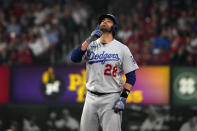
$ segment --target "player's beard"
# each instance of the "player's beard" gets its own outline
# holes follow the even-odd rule
[[[112,32],[112,27],[109,27],[105,25],[100,25],[99,28],[102,32]]]

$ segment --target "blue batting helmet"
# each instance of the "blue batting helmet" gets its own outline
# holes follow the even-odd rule
[[[101,15],[99,18],[99,26],[100,24],[104,18],[110,18],[114,23],[114,25],[112,27],[112,32],[113,36],[115,36],[117,32],[118,24],[117,18],[113,15],[111,14],[103,14],[105,15]]]

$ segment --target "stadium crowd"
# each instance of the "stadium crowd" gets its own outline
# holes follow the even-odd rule
[[[168,65],[191,66],[197,66],[197,2],[190,0],[185,1],[183,0],[163,0],[159,1],[155,0],[125,0],[123,3],[121,0],[111,1],[107,1],[101,0],[92,2],[91,0],[33,0],[0,0],[0,65],[45,65],[54,64],[56,65],[71,64],[70,59],[69,61],[70,52],[78,44],[84,40],[97,24],[96,17],[105,12],[111,12],[119,18],[119,29],[116,38],[120,40],[129,47],[136,60],[139,65]]]

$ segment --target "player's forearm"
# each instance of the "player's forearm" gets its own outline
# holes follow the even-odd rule
[[[84,41],[81,47],[82,52],[83,51],[87,50],[88,46],[89,45],[87,41]]]
[[[126,74],[126,84],[124,86],[126,87],[123,87],[131,91],[131,88],[132,90],[134,83],[135,85],[136,79],[136,75],[135,71],[132,71]]]
[[[133,87],[131,84],[127,83],[125,83],[123,87],[128,90],[131,91]]]
[[[71,60],[76,63],[77,63],[81,62],[82,58],[86,51],[87,50],[82,50],[81,47],[82,49],[82,45],[80,45],[75,49],[73,50],[71,56]]]
[[[132,71],[126,74],[126,84],[125,82],[124,87],[121,94],[121,97],[124,97],[126,99],[128,96],[133,87],[134,83],[135,85],[136,78],[135,71]]]
[[[120,96],[122,99],[122,96],[125,100],[125,102],[127,98],[130,93],[131,89],[132,91],[133,86],[131,84],[127,83],[125,83],[123,87],[123,89]]]

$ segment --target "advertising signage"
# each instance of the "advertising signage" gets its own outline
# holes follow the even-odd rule
[[[144,67],[140,67],[139,70],[136,71],[136,78],[137,76],[136,82],[133,89],[133,93],[131,92],[129,97],[128,100],[129,102],[147,104],[160,105],[164,105],[169,104],[169,93],[170,85],[169,81],[170,77],[170,68],[167,66],[146,66]]]
[[[0,66],[0,104],[7,104],[9,101],[9,91],[10,83],[9,85],[10,81],[10,68],[7,66]]]
[[[12,78],[12,91],[11,96],[13,104],[14,103],[28,103],[26,104],[33,103],[37,104],[40,103],[44,103],[48,104],[53,103],[65,103],[69,102],[73,103],[78,102],[83,102],[84,100],[84,95],[86,92],[85,85],[84,80],[85,82],[85,72],[84,67],[80,67],[76,66],[78,67],[14,67],[12,73],[13,77]]]
[[[197,72],[196,68],[186,67],[175,67],[177,68],[173,68],[172,75],[172,105],[175,106],[182,106],[197,105]]]
[[[85,67],[81,66],[67,66],[65,67],[14,67],[12,73],[13,73],[12,86],[12,102],[15,103],[37,103],[35,104],[42,103],[50,104],[52,103],[56,104],[57,103],[61,104],[68,103],[80,103],[84,102],[85,98],[86,91],[86,72]],[[145,104],[169,104],[169,67],[162,66],[160,67],[142,67],[136,72],[137,80],[135,85],[127,100],[128,103]],[[124,75],[122,79],[125,79]]]

